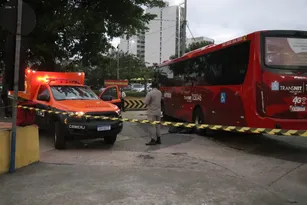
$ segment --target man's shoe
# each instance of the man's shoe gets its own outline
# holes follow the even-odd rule
[[[153,139],[151,139],[151,141],[145,144],[148,146],[155,145],[156,145],[156,141]]]
[[[156,138],[158,139],[154,142],[157,144],[161,144],[161,138],[159,137]]]

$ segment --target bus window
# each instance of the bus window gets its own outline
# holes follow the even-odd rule
[[[244,81],[248,66],[250,45],[250,42],[245,42],[235,45],[231,46],[227,48],[197,57],[190,60],[189,68],[187,73],[190,78],[194,80],[194,85],[241,85]]]
[[[175,85],[173,86],[183,86],[185,83],[186,77],[187,63],[186,61],[183,61],[173,64],[170,65],[170,69],[173,71],[174,75],[174,81]]]
[[[165,66],[158,68],[157,75],[157,80],[161,85],[162,86],[173,86],[174,76],[174,75],[173,71],[169,68],[171,66]]]

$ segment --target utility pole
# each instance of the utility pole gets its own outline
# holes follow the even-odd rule
[[[161,8],[160,11],[160,40],[159,55],[159,62],[161,65],[162,59],[162,48],[163,50],[162,46],[163,48],[162,37],[164,36],[162,36],[163,20],[163,8]]]
[[[15,58],[14,77],[14,89],[13,102],[12,125],[11,146],[11,161],[9,171],[11,173],[15,171],[15,160],[16,148],[16,144],[17,116],[17,110],[18,90],[19,92],[18,83],[19,79],[20,59],[21,40],[21,36],[22,10],[23,2],[22,0],[18,0],[16,5],[17,7],[17,17],[16,38]]]
[[[177,56],[178,58],[182,55],[180,55],[181,48],[180,50],[181,46],[181,5],[179,5],[178,10],[178,28],[177,43]]]
[[[182,28],[183,26],[182,33],[183,31],[182,39],[183,37],[182,42],[183,42],[182,45],[182,54],[184,54],[186,49],[186,36],[187,20],[187,0],[184,0],[184,17],[183,24]]]

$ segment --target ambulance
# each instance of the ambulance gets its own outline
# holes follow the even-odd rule
[[[111,145],[115,143],[117,136],[123,129],[123,122],[120,120],[121,116],[121,111],[117,105],[121,103],[120,96],[120,92],[117,86],[109,86],[98,97],[88,86],[84,85],[85,75],[83,72],[52,72],[36,71],[28,68],[25,72],[25,92],[18,92],[19,99],[30,101],[35,103],[35,107],[47,111],[36,111],[35,116],[35,122],[40,129],[48,131],[52,136],[54,140],[54,147],[57,149],[65,149],[68,140],[80,140],[96,138],[103,138],[106,143]],[[103,116],[114,118],[119,118],[119,120],[102,120]],[[96,116],[102,116],[98,118],[87,117],[87,115]],[[64,112],[70,115],[60,114]]]

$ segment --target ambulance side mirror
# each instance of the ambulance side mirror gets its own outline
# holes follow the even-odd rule
[[[102,95],[101,98],[103,101],[112,101],[112,96],[108,95]]]
[[[50,96],[46,95],[39,95],[37,99],[38,100],[42,101],[49,102],[50,98]]]

